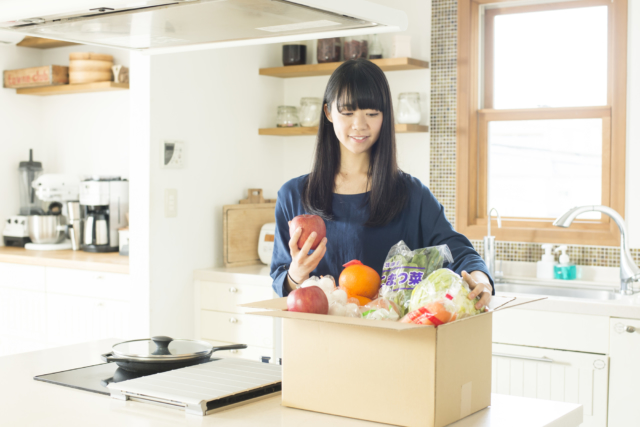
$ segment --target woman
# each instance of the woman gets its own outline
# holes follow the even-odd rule
[[[397,166],[393,110],[389,86],[383,71],[370,61],[360,59],[345,61],[330,77],[323,100],[324,112],[321,117],[311,174],[289,180],[279,191],[276,206],[276,235],[271,267],[274,289],[278,295],[285,296],[312,275],[332,275],[337,278],[346,262],[356,258],[380,273],[390,247],[402,240],[412,249],[447,244],[455,261],[447,267],[462,275],[471,288],[469,299],[482,295],[475,307],[480,308],[489,304],[493,288],[486,266],[466,237],[454,231],[445,216],[443,207],[420,181],[401,171]],[[302,248],[298,250],[299,228],[290,237],[288,223],[296,216],[306,213],[320,215],[326,222],[327,234],[315,251],[309,253],[316,236],[313,232]]]

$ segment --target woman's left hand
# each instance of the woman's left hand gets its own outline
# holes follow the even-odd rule
[[[470,274],[463,270],[462,275],[463,279],[467,282],[471,291],[468,296],[470,300],[480,296],[480,300],[475,305],[475,309],[481,309],[489,304],[492,294],[493,289],[489,279],[486,274],[480,271],[474,271]]]

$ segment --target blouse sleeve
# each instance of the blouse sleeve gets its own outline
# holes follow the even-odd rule
[[[435,246],[447,244],[455,262],[445,266],[459,274],[463,271],[471,272],[476,271],[481,271],[487,275],[493,287],[493,279],[490,275],[486,265],[483,260],[475,250],[469,240],[463,235],[455,231],[445,215],[444,208],[437,200],[428,188],[423,185],[422,205],[421,207],[423,222],[422,226],[423,240],[427,246]],[[495,295],[495,289],[491,292]]]
[[[289,230],[288,223],[293,217],[291,209],[287,209],[288,202],[291,196],[281,189],[278,193],[275,210],[276,226],[274,241],[274,247],[270,269],[270,275],[273,280],[272,286],[275,292],[281,297],[286,296],[286,290],[284,285],[287,275],[287,271],[291,262],[291,258],[288,244],[289,240]]]

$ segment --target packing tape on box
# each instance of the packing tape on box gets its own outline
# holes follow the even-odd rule
[[[461,395],[460,414],[460,418],[463,418],[471,414],[471,409],[472,385],[472,381],[464,384],[461,388]]]

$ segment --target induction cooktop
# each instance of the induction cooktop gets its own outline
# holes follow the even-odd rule
[[[54,373],[39,375],[34,377],[35,380],[45,382],[110,396],[110,391],[107,387],[108,384],[144,377],[153,374],[149,373],[136,373],[130,372],[118,367],[117,363],[103,363]],[[202,363],[211,363],[220,360],[211,358]]]

